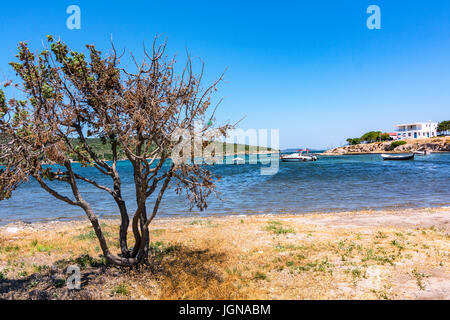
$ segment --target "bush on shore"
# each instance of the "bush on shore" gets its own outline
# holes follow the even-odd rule
[[[399,141],[393,141],[391,144],[391,148],[392,150],[398,147],[399,146],[403,145],[407,143],[406,141],[401,140]]]

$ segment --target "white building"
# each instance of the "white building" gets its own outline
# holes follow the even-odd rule
[[[405,124],[396,125],[395,130],[397,133],[399,139],[416,139],[433,137],[437,136],[437,130],[438,122],[425,122]]]

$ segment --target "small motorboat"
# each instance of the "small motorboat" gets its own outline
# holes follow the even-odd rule
[[[384,159],[382,160],[414,160],[414,154],[400,155],[383,154],[380,156]]]
[[[287,154],[281,155],[280,157],[281,161],[286,162],[300,162],[311,161],[315,161],[318,159],[317,156],[311,155],[309,155],[309,150],[307,149],[305,150],[298,150],[297,153]],[[307,152],[304,155],[303,152]]]
[[[419,156],[424,156],[429,155],[432,153],[428,150],[425,150],[421,151],[416,151],[413,153]]]
[[[245,160],[241,158],[237,157],[232,160],[233,164],[237,165],[242,164],[246,163],[245,162]]]

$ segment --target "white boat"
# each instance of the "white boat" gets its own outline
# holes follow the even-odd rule
[[[232,160],[233,162],[233,164],[244,164],[245,162],[245,160],[241,158],[237,157]]]
[[[422,151],[416,151],[413,153],[419,156],[423,156],[430,155],[431,153],[430,151],[426,150]]]
[[[311,155],[309,155],[309,150],[307,149],[305,150],[298,150],[297,153],[287,154],[281,155],[280,157],[281,161],[286,162],[300,162],[311,161],[315,161],[318,159],[317,156]],[[304,155],[303,152],[307,152]]]
[[[383,154],[380,156],[384,159],[382,160],[414,160],[414,154],[401,155]]]

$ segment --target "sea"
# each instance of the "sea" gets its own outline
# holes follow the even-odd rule
[[[178,195],[173,188],[166,192],[159,212],[158,217],[248,215],[323,212],[336,212],[349,211],[444,207],[450,206],[450,153],[438,153],[427,156],[417,156],[411,161],[383,161],[379,154],[334,156],[319,156],[316,162],[286,163],[279,162],[275,175],[263,175],[261,169],[268,166],[260,161],[250,164],[249,156],[245,157],[246,163],[241,165],[225,164],[217,164],[208,168],[221,178],[217,183],[217,196],[211,195],[208,199],[208,208],[202,212],[196,209],[191,210],[184,194]],[[28,223],[49,221],[81,219],[85,218],[84,212],[78,207],[71,206],[54,198],[41,188],[33,179],[19,187],[8,200],[0,201],[0,225],[21,221]],[[108,193],[85,183],[80,183],[80,190],[85,199],[90,202],[96,214],[101,218],[113,218],[119,216],[116,204]],[[119,161],[118,168],[122,182],[123,193],[130,213],[134,212],[136,205],[133,197],[134,185],[131,164],[127,161]],[[94,168],[82,168],[79,164],[74,164],[76,171],[107,186],[111,186],[110,178],[102,175]],[[70,196],[70,191],[66,185],[52,182],[52,187],[63,194]],[[149,198],[148,205],[152,205],[154,198]]]

